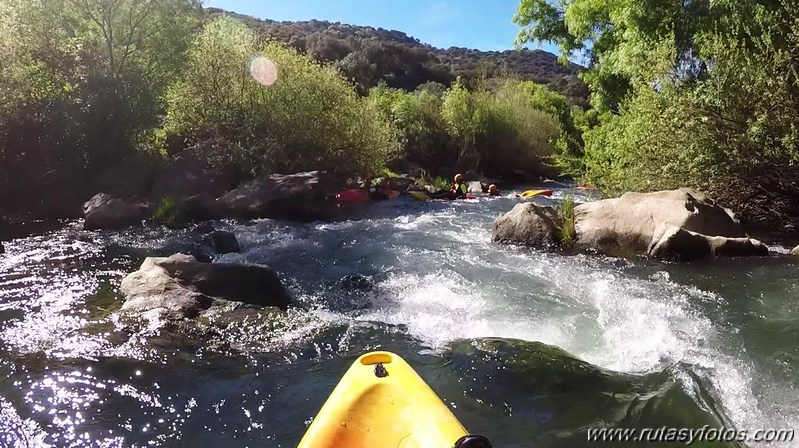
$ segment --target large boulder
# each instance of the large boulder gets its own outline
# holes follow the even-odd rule
[[[791,251],[791,255],[795,256],[799,256],[799,245],[798,245]]]
[[[221,305],[228,301],[235,301],[252,305],[277,307],[283,309],[287,309],[291,299],[276,273],[268,266],[256,264],[203,263],[188,255],[176,254],[166,258],[146,258],[139,270],[130,274],[123,279],[120,286],[120,292],[125,299],[122,310],[139,312],[161,309],[180,313],[187,317],[195,317],[199,312],[216,305]]]
[[[562,225],[560,221],[560,217],[557,209],[538,205],[532,202],[518,203],[508,212],[499,215],[492,224],[492,241],[519,244],[534,247],[548,247],[560,244],[561,232]]]
[[[386,178],[381,182],[381,186],[395,191],[404,192],[409,191],[409,189],[417,186],[416,182],[413,178],[401,176],[402,177],[392,177]]]
[[[204,193],[216,198],[228,191],[233,186],[234,178],[223,171],[208,163],[207,152],[212,150],[207,143],[184,150],[168,161],[165,167],[155,178],[151,192],[151,197],[156,200],[166,197],[186,198]]]
[[[104,193],[98,193],[83,205],[84,221],[84,228],[87,230],[106,229],[118,229],[131,226],[141,225],[143,219],[147,217],[151,207],[148,202],[131,199],[123,199]]]
[[[690,260],[716,255],[727,256],[766,255],[768,248],[754,240],[748,239],[740,223],[729,209],[722,207],[705,195],[692,189],[683,189],[645,193],[627,193],[618,198],[598,201],[578,205],[574,210],[576,240],[575,248],[579,250],[594,250],[611,254],[644,254],[656,257]]]
[[[189,221],[203,221],[220,219],[225,217],[226,211],[225,207],[213,196],[210,193],[204,192],[189,197],[182,201],[184,218]]]
[[[314,171],[287,175],[276,174],[264,179],[259,179],[248,182],[222,196],[218,199],[227,209],[232,216],[245,219],[267,218],[284,219],[306,222],[328,218],[334,209],[336,203],[330,200],[340,190],[342,183],[338,178],[325,172]]]
[[[240,251],[240,245],[235,235],[227,231],[219,230],[214,230],[206,235],[205,239],[215,252],[219,254],[235,253]]]

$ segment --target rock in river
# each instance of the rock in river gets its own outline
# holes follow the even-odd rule
[[[532,202],[523,202],[515,205],[511,211],[502,214],[493,222],[492,231],[492,241],[521,244],[534,247],[545,247],[559,244],[561,224],[557,209],[538,205]]]
[[[756,240],[747,238],[742,226],[731,211],[717,204],[709,197],[691,188],[647,193],[626,193],[620,197],[582,204],[576,207],[574,211],[576,240],[575,249],[594,250],[610,254],[643,254],[655,257],[686,261],[715,256],[757,256],[768,255],[768,248]]]
[[[232,216],[245,219],[268,218],[285,219],[306,222],[326,218],[328,205],[334,207],[335,203],[327,200],[333,196],[340,188],[341,183],[336,177],[324,172],[314,171],[287,175],[276,174],[264,179],[257,179],[243,184],[219,198],[219,202],[227,208]]]
[[[141,225],[143,219],[149,214],[150,204],[146,202],[122,199],[105,193],[98,193],[83,205],[83,209],[85,221],[84,226],[85,230],[108,229],[118,229],[135,225]]]
[[[257,264],[203,263],[188,255],[176,254],[166,258],[146,258],[138,271],[131,273],[122,280],[120,291],[125,300],[121,310],[144,312],[155,309],[163,309],[180,312],[187,317],[194,317],[201,311],[228,301],[235,301],[258,306],[268,306],[286,309],[291,299],[276,273],[268,266]]]

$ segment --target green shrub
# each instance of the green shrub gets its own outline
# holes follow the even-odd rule
[[[186,138],[213,138],[219,143],[220,152],[215,161],[233,164],[245,174],[254,176],[276,172],[293,172],[316,169],[362,173],[379,169],[396,157],[399,147],[398,137],[395,130],[373,104],[357,96],[352,85],[345,81],[334,67],[320,65],[296,51],[276,42],[259,43],[253,31],[234,19],[222,15],[206,25],[195,41],[189,53],[189,66],[181,80],[171,87],[166,125],[167,141],[181,142]],[[277,66],[278,77],[274,85],[266,87],[252,80],[246,68],[254,56],[265,56]]]
[[[168,227],[177,227],[181,225],[185,222],[185,211],[183,202],[181,200],[170,197],[164,197],[158,204],[152,216],[151,221],[155,223],[164,225]]]
[[[560,215],[562,224],[561,235],[561,245],[565,248],[571,247],[574,242],[575,234],[575,220],[574,211],[575,203],[573,198],[571,195],[567,195],[563,200],[560,206]]]

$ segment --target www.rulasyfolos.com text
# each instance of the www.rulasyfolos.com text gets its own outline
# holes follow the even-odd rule
[[[707,425],[700,428],[671,428],[667,427],[655,428],[592,428],[587,431],[588,442],[681,442],[687,445],[699,442],[792,442],[795,437],[795,429],[759,429],[753,430],[725,428],[717,428]]]

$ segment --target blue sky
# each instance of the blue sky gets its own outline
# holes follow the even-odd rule
[[[224,9],[265,19],[291,21],[315,19],[400,30],[424,42],[442,48],[456,46],[486,50],[502,50],[511,49],[519,27],[512,22],[519,0],[293,0],[206,0],[204,5]],[[545,44],[542,48],[558,55],[557,48]],[[529,48],[539,48],[533,44]]]

